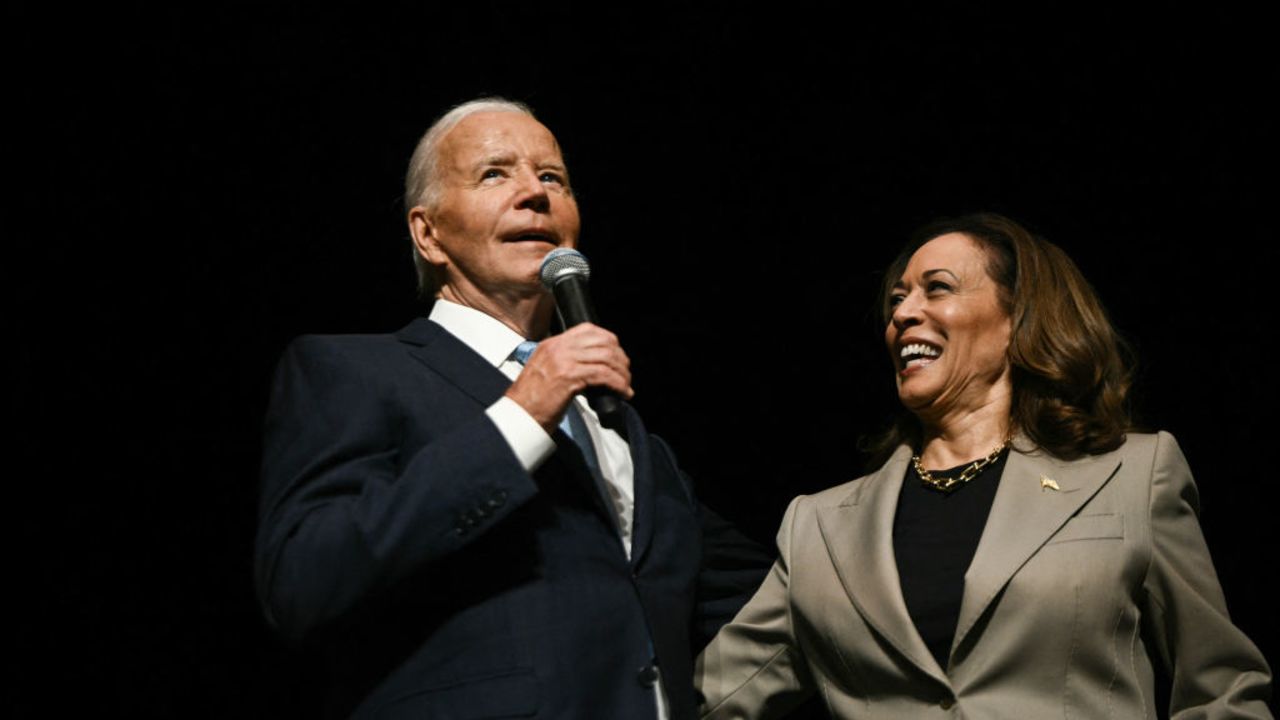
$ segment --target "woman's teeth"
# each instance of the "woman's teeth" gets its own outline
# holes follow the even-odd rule
[[[901,349],[900,356],[903,360],[906,368],[922,366],[932,363],[941,354],[941,350],[921,343],[914,343],[905,346]]]

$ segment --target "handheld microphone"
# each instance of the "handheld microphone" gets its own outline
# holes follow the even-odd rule
[[[557,311],[562,323],[566,329],[585,322],[599,324],[588,290],[590,271],[589,265],[584,255],[576,250],[568,248],[557,248],[548,253],[541,264],[540,273],[541,283],[555,296]],[[621,402],[615,393],[603,388],[589,388],[585,394],[590,405],[605,426],[617,430],[622,423]]]

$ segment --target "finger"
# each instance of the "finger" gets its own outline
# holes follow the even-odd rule
[[[622,349],[615,344],[578,346],[572,342],[566,344],[550,345],[544,350],[541,345],[526,364],[524,372],[545,373],[554,376],[574,376],[576,366],[584,364],[604,364],[614,368],[620,372],[630,372],[630,359]]]
[[[572,355],[572,361],[585,364],[604,364],[621,371],[630,371],[630,359],[619,347],[593,347],[579,350]]]
[[[616,393],[625,399],[631,399],[634,395],[634,390],[631,385],[631,377],[629,372],[621,371],[607,365],[596,364],[583,367],[587,371],[582,377],[586,387],[606,388]]]
[[[571,328],[554,339],[571,346],[578,347],[620,346],[618,337],[610,331],[589,323],[584,323]]]

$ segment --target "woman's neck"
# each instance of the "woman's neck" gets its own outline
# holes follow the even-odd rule
[[[920,455],[922,465],[928,469],[946,469],[970,462],[988,455],[1008,439],[1011,433],[1010,409],[1008,403],[994,402],[980,407],[949,414],[932,423],[923,423],[923,437]]]

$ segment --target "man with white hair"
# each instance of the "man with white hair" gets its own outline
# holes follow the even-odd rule
[[[285,350],[267,416],[256,571],[260,597],[269,621],[285,634],[326,648],[332,669],[326,708],[332,715],[360,717],[504,717],[646,719],[695,717],[691,649],[731,616],[760,580],[770,560],[698,505],[670,450],[624,402],[621,423],[605,427],[581,395],[589,387],[631,398],[629,361],[613,333],[587,323],[548,338],[555,303],[537,279],[541,261],[551,249],[577,246],[580,218],[557,141],[523,104],[489,98],[461,105],[439,119],[417,145],[406,180],[406,206],[422,292],[436,299],[429,316],[391,335],[302,337]]]

